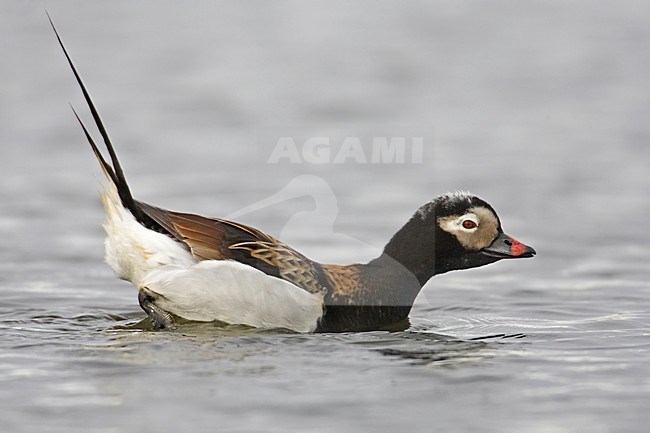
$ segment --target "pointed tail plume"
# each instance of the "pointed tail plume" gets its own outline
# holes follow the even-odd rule
[[[47,16],[61,48],[66,58],[79,85],[96,125],[102,137],[105,146],[108,151],[112,165],[105,159],[79,116],[73,108],[74,114],[80,124],[87,139],[102,169],[108,178],[115,186],[123,206],[129,210],[138,221],[145,226],[151,228],[158,229],[161,227],[144,213],[139,203],[135,201],[130,190],[120,163],[108,134],[93,102],[64,45],[58,33],[48,12],[46,11]]]

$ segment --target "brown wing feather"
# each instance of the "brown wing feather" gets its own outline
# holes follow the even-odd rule
[[[343,300],[348,300],[352,303],[354,299],[364,295],[366,288],[361,282],[360,269],[360,265],[341,265],[327,264],[322,266],[323,271],[330,281],[331,289],[331,298],[337,300],[336,302]]]
[[[320,270],[321,266],[284,244],[277,241],[272,242],[266,241],[257,241],[253,242],[243,242],[231,245],[229,248],[234,251],[247,251],[250,256],[263,261],[268,264],[278,269],[280,277],[312,293],[324,291],[324,285]]]
[[[312,261],[288,246],[258,230],[248,226],[231,221],[217,218],[210,218],[192,214],[173,212],[138,202],[142,210],[172,236],[187,246],[197,260],[235,260],[254,267],[270,275],[284,279],[307,291],[314,293],[326,291],[326,280],[319,264]]]

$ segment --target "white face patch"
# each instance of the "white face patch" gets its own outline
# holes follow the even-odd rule
[[[465,232],[472,233],[478,230],[479,224],[479,220],[477,216],[473,213],[468,213],[459,217],[451,217],[451,219],[441,218],[439,221],[440,227],[444,230],[451,233],[458,232]]]
[[[470,250],[479,250],[490,245],[498,235],[498,220],[494,213],[488,209],[483,207],[470,208],[464,215],[455,215],[438,218],[437,222],[441,229],[455,236],[463,247]]]

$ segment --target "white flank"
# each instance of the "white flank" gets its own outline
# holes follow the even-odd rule
[[[323,300],[321,295],[312,294],[284,280],[270,276],[250,266],[234,261],[211,260],[198,262],[187,249],[174,239],[146,228],[137,222],[131,213],[123,207],[114,185],[109,181],[109,188],[101,195],[107,216],[104,227],[108,235],[105,242],[105,260],[120,278],[131,282],[140,290],[144,289],[151,294],[156,305],[164,310],[186,319],[198,321],[220,321],[232,324],[242,324],[263,328],[284,328],[300,332],[313,332],[323,312]]]
[[[154,296],[156,306],[189,320],[202,321],[210,321],[217,320],[233,324],[242,324],[262,328],[284,328],[300,332],[311,332],[315,330],[318,320],[323,315],[322,297],[308,292],[284,280],[270,276],[250,266],[234,261],[221,261],[212,260],[199,262],[195,265],[185,269],[175,266],[166,266],[150,272],[143,282],[143,287]]]

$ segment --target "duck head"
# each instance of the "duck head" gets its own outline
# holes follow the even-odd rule
[[[434,275],[456,270],[480,267],[504,259],[526,258],[533,257],[536,253],[532,247],[523,244],[505,233],[502,229],[500,220],[495,210],[485,201],[471,194],[458,192],[441,196],[422,206],[405,225],[393,237],[385,247],[384,254],[399,262],[418,278],[422,286]]]

